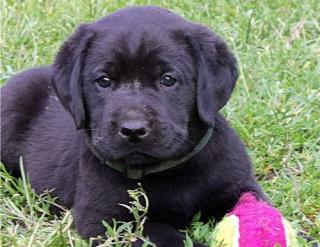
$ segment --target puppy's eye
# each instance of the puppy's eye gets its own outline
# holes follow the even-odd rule
[[[162,76],[160,83],[162,85],[167,86],[165,87],[170,87],[176,84],[177,81],[178,80],[168,75],[163,75],[165,76]]]
[[[105,76],[104,76],[100,78],[95,81],[99,86],[105,88],[110,86],[112,81],[109,77]]]

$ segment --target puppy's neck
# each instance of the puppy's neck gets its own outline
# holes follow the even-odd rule
[[[203,150],[210,140],[212,136],[213,132],[213,128],[211,126],[198,144],[194,147],[192,151],[180,158],[173,160],[168,160],[151,165],[146,167],[144,166],[139,166],[135,165],[134,167],[115,161],[104,158],[102,154],[97,150],[91,142],[88,136],[86,134],[86,144],[90,150],[100,161],[102,163],[108,166],[113,169],[125,174],[128,178],[133,179],[142,179],[145,175],[161,172],[181,165],[196,155],[202,150]]]

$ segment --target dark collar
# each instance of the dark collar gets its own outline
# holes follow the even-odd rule
[[[161,172],[178,166],[179,165],[190,159],[200,152],[207,144],[211,138],[213,133],[213,127],[209,128],[204,136],[191,152],[182,157],[178,159],[173,160],[169,160],[146,166],[137,166],[131,167],[124,164],[120,162],[108,160],[104,159],[95,148],[90,141],[86,137],[86,143],[89,148],[94,155],[103,163],[107,165],[113,169],[125,174],[128,178],[133,179],[140,179],[144,176],[149,174]]]

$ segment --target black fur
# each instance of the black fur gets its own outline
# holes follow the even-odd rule
[[[100,220],[111,222],[112,218],[123,221],[131,220],[131,215],[118,203],[129,203],[127,190],[137,188],[137,182],[101,163],[87,147],[86,138],[104,159],[121,161],[124,165],[147,166],[152,163],[179,158],[191,151],[204,135],[210,126],[214,126],[214,133],[207,146],[198,154],[179,167],[147,176],[139,181],[149,196],[150,208],[145,233],[159,246],[183,246],[183,235],[176,230],[187,227],[195,213],[201,211],[203,219],[213,217],[218,220],[235,205],[242,192],[253,191],[260,199],[264,197],[252,174],[250,161],[240,140],[222,116],[217,112],[227,103],[238,76],[236,61],[224,42],[207,28],[187,21],[169,11],[154,7],[135,7],[118,11],[94,23],[82,25],[75,32],[62,46],[53,65],[24,71],[12,78],[2,89],[1,106],[2,162],[14,173],[18,173],[19,155],[23,156],[25,167],[32,186],[38,194],[48,189],[54,189],[52,194],[58,198],[58,203],[74,210],[75,226],[83,237],[96,236],[105,232]],[[127,139],[119,134],[119,129],[127,124],[142,126],[147,133],[145,137]],[[178,80],[172,87],[163,86],[160,80],[165,73]],[[112,84],[106,88],[99,87],[97,80],[107,74]]]

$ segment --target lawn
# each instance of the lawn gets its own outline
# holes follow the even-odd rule
[[[320,87],[320,1],[283,0],[243,1],[206,1],[202,0],[126,1],[91,0],[71,1],[28,0],[24,1],[4,0],[1,3],[1,55],[0,64],[1,84],[18,71],[27,68],[51,63],[63,40],[81,23],[90,22],[124,6],[135,5],[157,5],[168,8],[193,21],[205,24],[225,39],[236,54],[240,65],[240,77],[234,94],[223,112],[245,143],[253,162],[258,180],[271,201],[291,222],[296,229],[319,241],[320,237]],[[89,244],[78,236],[72,226],[72,216],[70,211],[66,211],[59,217],[49,214],[48,207],[53,203],[51,198],[47,196],[38,197],[33,193],[26,179],[14,180],[1,166],[1,246],[88,246]],[[194,239],[209,241],[212,224],[203,224],[195,221],[189,235]],[[311,246],[305,242],[301,240],[301,246]],[[129,233],[131,228],[127,225]]]

